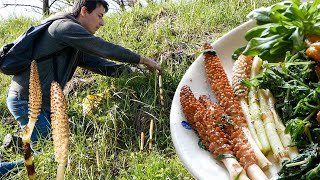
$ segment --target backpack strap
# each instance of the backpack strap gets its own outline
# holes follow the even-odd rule
[[[54,59],[53,60],[54,75],[54,79],[56,82],[58,78],[57,67],[57,60],[56,62],[57,56],[65,49],[61,49],[63,50],[60,50],[56,52],[42,57],[35,59],[37,63],[42,62],[49,59],[50,58]]]
[[[53,65],[54,79],[56,82],[58,79],[58,67],[57,63],[58,65],[56,58],[57,60],[57,54],[56,52],[53,56],[53,62],[52,60]]]
[[[36,59],[35,58],[36,62],[42,62],[52,57],[55,57],[59,55],[64,49],[60,50],[54,53],[50,54],[47,55]]]
[[[42,62],[49,59],[50,58],[52,58],[53,67],[54,69],[53,68],[54,74],[54,80],[57,81],[58,79],[58,72],[57,74],[58,69],[57,60],[57,56],[65,49],[61,49],[63,50],[60,50],[56,52],[42,57],[35,59],[37,63]]]

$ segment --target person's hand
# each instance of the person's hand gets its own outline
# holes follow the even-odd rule
[[[161,73],[161,68],[158,64],[158,63],[151,59],[144,57],[141,56],[140,61],[140,62],[138,63],[143,64],[151,71],[159,70],[158,71],[158,73]]]

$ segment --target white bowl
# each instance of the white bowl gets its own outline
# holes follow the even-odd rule
[[[194,131],[184,127],[182,122],[186,120],[181,108],[179,95],[182,85],[189,85],[196,97],[203,95],[208,95],[213,100],[215,100],[207,80],[205,73],[202,54],[201,54],[188,69],[177,87],[172,103],[170,115],[170,122],[171,136],[177,153],[180,159],[189,172],[197,179],[204,179],[223,180],[230,179],[228,173],[223,164],[215,160],[210,153],[200,148],[198,144],[199,138]],[[238,48],[243,46],[247,43],[244,36],[247,31],[256,25],[255,21],[251,20],[234,29],[217,40],[212,45],[218,56],[221,60],[230,81],[231,80],[232,68],[234,61],[231,57],[232,53]]]

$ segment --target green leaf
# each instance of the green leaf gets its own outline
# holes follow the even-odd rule
[[[318,175],[312,173],[317,171],[308,171],[318,166],[319,167],[318,163],[317,162],[319,158],[319,149],[318,144],[312,144],[307,146],[306,146],[304,150],[298,156],[291,160],[283,162],[282,167],[279,172],[279,176],[278,179],[282,180],[287,179],[285,180],[304,179],[320,179],[314,177],[318,177]],[[306,172],[310,172],[310,176],[308,176],[309,173]],[[306,173],[307,173],[307,177],[306,178]]]
[[[252,38],[259,37],[266,37],[270,34],[279,34],[284,31],[284,27],[274,23],[268,23],[270,24],[266,24],[258,26],[257,26],[249,30],[245,35],[245,39],[248,41],[252,39]]]
[[[297,52],[305,49],[306,47],[304,40],[305,34],[313,34],[320,35],[320,15],[319,8],[320,0],[317,0],[311,3],[302,3],[298,0],[294,0],[290,1],[286,1],[267,7],[262,7],[252,11],[248,14],[248,18],[256,19],[258,26],[251,29],[246,33],[245,38],[248,42],[247,46],[243,52],[244,55],[253,56],[259,55],[262,59],[274,62],[278,61],[280,57],[284,57],[286,51]]]
[[[277,42],[278,38],[281,38],[280,35],[272,35],[274,36],[263,38],[252,38],[248,43],[246,48],[243,53],[245,55],[249,56],[253,56],[257,55],[261,52],[269,49]]]
[[[224,159],[231,158],[237,159],[235,158],[236,157],[230,154],[221,154],[217,156],[216,159],[220,161]]]
[[[293,143],[294,142],[298,142],[304,134],[304,131],[305,125],[308,123],[305,121],[297,118],[295,119],[290,120],[285,129],[285,133],[290,133],[292,138]]]
[[[242,54],[246,47],[247,46],[242,46],[244,47],[241,47],[235,50],[233,54],[232,53],[232,58],[233,60],[237,60],[240,55]]]
[[[305,19],[305,17],[298,5],[294,3],[293,3],[286,9],[285,14],[286,17],[290,17],[290,19],[295,20],[299,20],[304,21]]]
[[[279,42],[275,43],[275,44],[270,50],[270,54],[277,55],[275,54],[280,54],[287,51],[291,50],[290,47],[293,44],[289,41],[283,41]]]
[[[302,4],[300,0],[291,0],[292,2],[300,6]]]
[[[260,26],[258,26],[251,29],[245,34],[245,38],[248,42],[249,41],[253,38],[257,37],[261,37],[261,34],[267,29],[269,29],[263,25]],[[265,25],[269,26],[271,25],[267,24]]]
[[[318,179],[320,179],[320,164],[318,164],[318,166],[307,172],[307,174],[305,176],[306,179],[310,180],[315,179],[313,180]]]
[[[235,180],[239,180],[241,175],[243,171],[243,169],[242,169],[235,178]]]
[[[263,7],[256,9],[251,12],[247,15],[247,18],[252,19],[256,19],[258,24],[261,24],[268,23],[272,22],[270,17],[269,16],[269,12],[271,11],[271,7]]]
[[[302,50],[306,48],[306,46],[304,42],[304,37],[302,32],[301,29],[300,29],[297,27],[290,37],[289,39],[292,40],[293,44],[293,48],[295,51],[296,52]]]
[[[201,148],[199,149],[207,150],[204,144],[203,144],[201,139],[199,139],[198,144],[198,146]]]
[[[310,4],[310,8],[309,8],[307,13],[310,15],[315,14],[319,14],[319,10],[318,5],[320,4],[320,0],[315,0]]]
[[[282,21],[290,21],[291,19],[290,15],[289,17],[287,13],[287,17],[285,13],[285,12],[288,7],[288,5],[291,5],[291,3],[279,3],[275,5],[271,8],[272,12],[270,12],[270,17],[272,20],[272,22],[276,23],[280,23],[280,25]]]

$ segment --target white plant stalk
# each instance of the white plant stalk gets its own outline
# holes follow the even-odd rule
[[[262,152],[256,144],[250,133],[250,132],[247,128],[243,127],[242,130],[244,132],[245,136],[247,139],[252,148],[257,159],[257,162],[259,166],[262,170],[267,170],[272,164]]]
[[[150,136],[149,139],[149,150],[153,149],[152,148],[152,138],[154,126],[154,123],[153,118],[150,123],[149,136]]]
[[[261,112],[259,104],[258,93],[257,95],[257,90],[255,87],[251,86],[249,92],[249,106],[251,117],[262,147],[262,152],[265,154],[267,154],[271,149],[267,136],[266,132],[264,128],[264,124],[261,118]],[[262,65],[262,61],[260,58],[256,57],[254,57],[254,58],[251,71],[251,78],[253,78],[259,73],[261,65]]]
[[[262,149],[262,147],[258,137],[252,121],[249,109],[247,99],[248,101],[248,94],[249,90],[248,87],[242,84],[243,81],[246,80],[250,79],[250,76],[253,58],[249,56],[240,55],[238,59],[235,62],[232,69],[232,87],[235,95],[239,98],[240,104],[244,114],[247,125],[253,138],[260,150]]]
[[[249,180],[248,176],[247,176],[246,172],[235,158],[226,158],[221,160],[227,169],[229,173],[230,177],[230,179],[235,180],[233,179],[244,180]]]
[[[269,180],[267,176],[264,173],[259,167],[258,165],[254,164],[250,166],[247,169],[247,173],[250,179],[253,180]]]
[[[291,138],[290,134],[285,134],[285,127],[280,118],[278,114],[275,109],[275,99],[272,94],[268,89],[266,92],[266,93],[268,97],[268,106],[272,113],[274,119],[277,132],[283,145],[285,149],[287,149],[290,159],[294,159],[295,157],[299,155],[299,154],[298,150],[296,146],[289,146],[290,142],[291,142]]]
[[[286,151],[285,150],[283,145],[277,132],[275,123],[272,112],[270,110],[268,104],[268,98],[264,91],[264,90],[259,89],[258,91],[258,95],[259,97],[261,110],[262,114],[262,118],[264,122],[265,130],[267,134],[273,153],[276,159],[279,160],[279,161],[281,165],[284,160],[288,160],[288,152]]]

